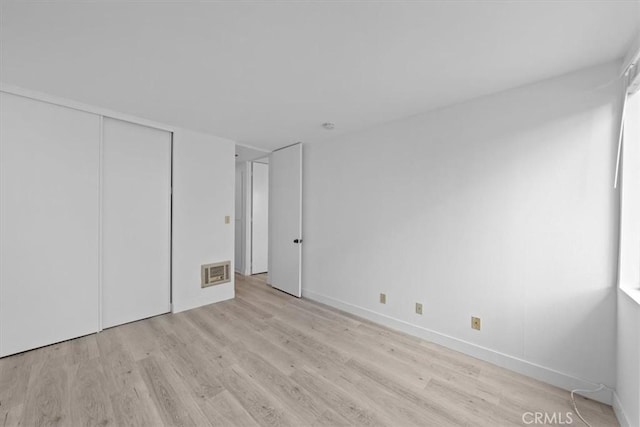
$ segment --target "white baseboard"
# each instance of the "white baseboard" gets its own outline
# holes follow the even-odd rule
[[[411,335],[416,336],[471,356],[569,391],[575,389],[598,389],[599,384],[592,383],[546,367],[503,353],[484,347],[416,325],[382,314],[311,291],[303,289],[303,297],[316,301]],[[613,401],[612,394],[608,389],[597,393],[585,394],[589,398],[611,405]]]
[[[619,399],[617,393],[613,393],[613,407],[614,411],[619,423],[620,423],[621,427],[633,427],[627,416]]]
[[[186,295],[173,295],[173,302],[172,313],[178,313],[184,311],[193,309],[199,307],[235,298],[235,281],[233,277],[230,282],[204,288],[197,287],[197,292]]]

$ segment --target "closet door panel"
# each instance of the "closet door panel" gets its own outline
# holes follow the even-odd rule
[[[99,230],[99,147],[100,137],[99,116],[6,93],[0,93],[0,357],[95,332],[99,326],[98,278]]]
[[[170,194],[171,172],[171,133],[114,119],[105,118],[103,124],[103,144],[102,253],[103,266],[102,297],[102,325],[106,328],[168,312],[170,311]]]

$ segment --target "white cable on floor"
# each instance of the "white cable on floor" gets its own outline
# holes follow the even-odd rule
[[[600,391],[606,389],[613,391],[611,388],[603,384],[599,384],[601,385],[597,388],[592,390],[582,389],[575,389],[571,391],[571,400],[576,414],[582,421],[587,427],[592,427],[582,416],[578,411],[574,395],[576,392],[589,393],[595,393]]]

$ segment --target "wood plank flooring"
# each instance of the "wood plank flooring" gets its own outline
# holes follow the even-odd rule
[[[112,328],[96,334],[0,359],[0,426],[228,426],[349,426],[498,426],[523,425],[523,412],[572,413],[568,392],[425,341],[386,328],[314,302],[293,298],[266,285],[264,276],[236,277],[236,299],[173,315],[164,315]],[[618,426],[611,407],[579,397],[578,408],[593,426]],[[573,425],[582,424],[573,413]]]

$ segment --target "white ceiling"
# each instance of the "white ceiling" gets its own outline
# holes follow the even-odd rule
[[[0,11],[0,78],[3,82],[171,124],[218,135],[263,149],[272,149],[300,141],[312,141],[388,121],[622,57],[640,26],[640,1],[571,1],[427,1],[423,2],[303,1],[219,2],[200,3],[182,2],[3,2]],[[334,122],[337,129],[328,132],[321,127],[322,122]]]

